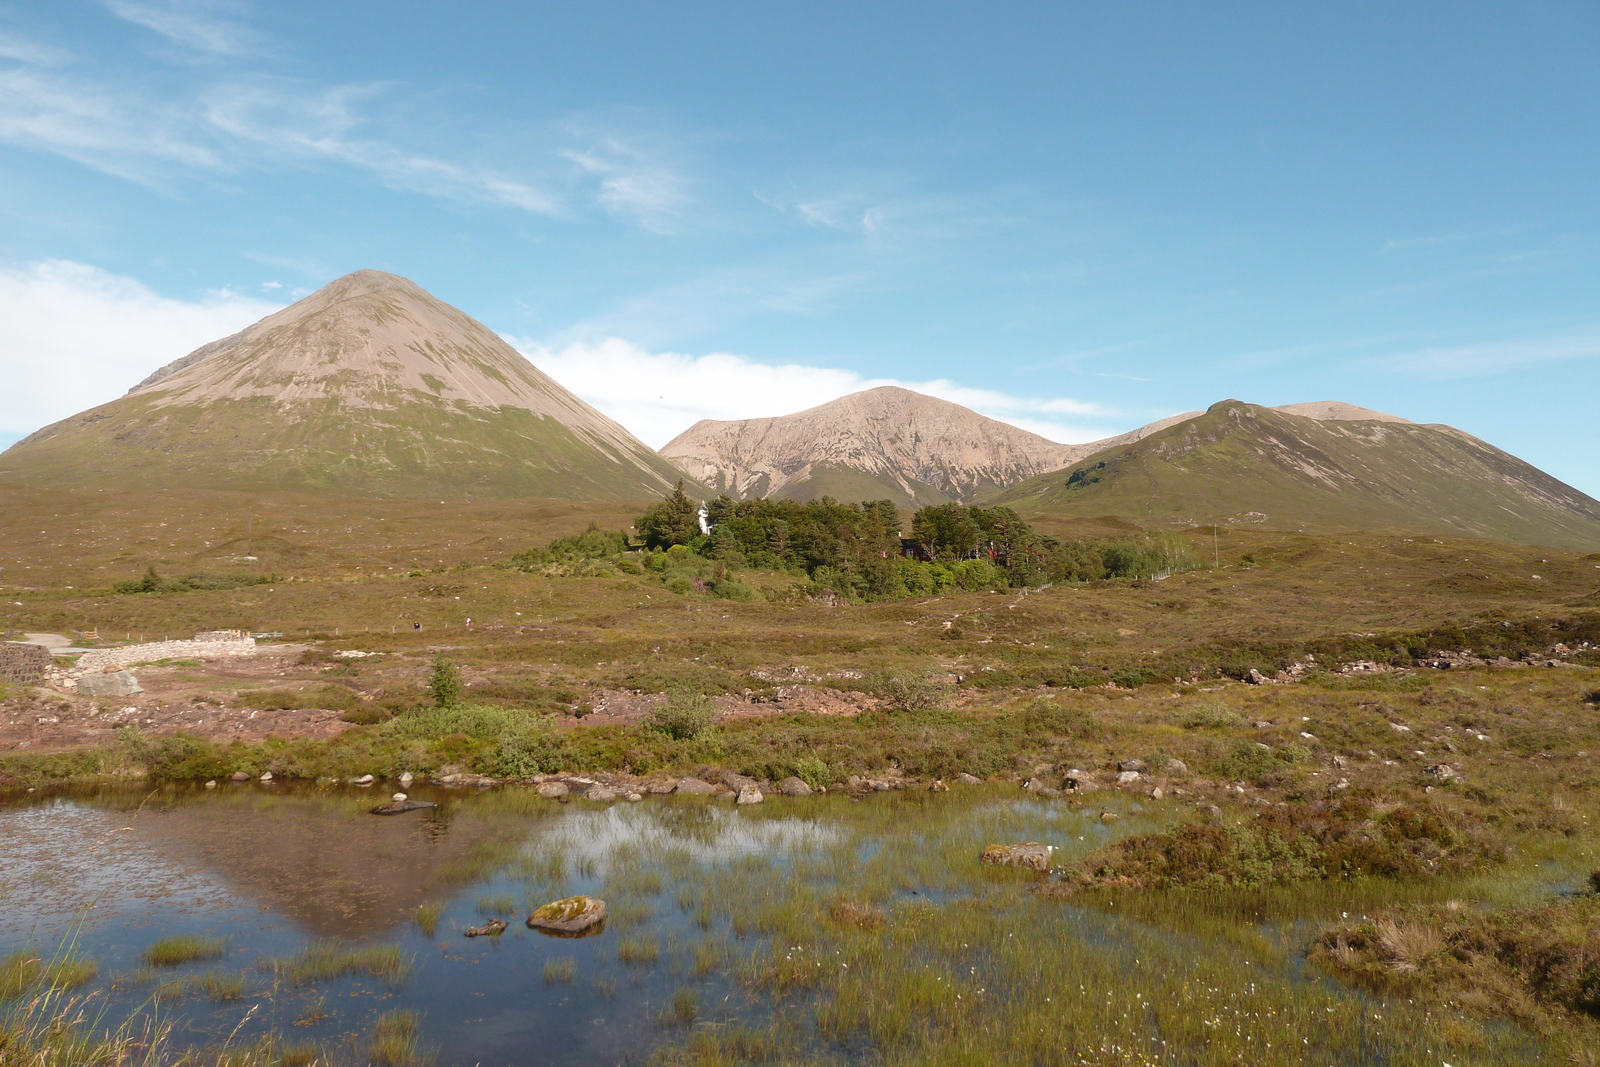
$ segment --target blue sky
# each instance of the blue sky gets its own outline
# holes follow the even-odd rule
[[[881,380],[921,387],[1064,440],[1089,440],[1231,396],[1265,405],[1334,398],[1468,430],[1600,496],[1600,62],[1600,10],[1592,4],[569,4],[60,0],[0,4],[0,365],[12,385],[0,398],[0,443],[123,391],[153,368],[351,270],[369,266],[404,274],[498,330],[554,375],[656,446],[697,418],[781,414]]]

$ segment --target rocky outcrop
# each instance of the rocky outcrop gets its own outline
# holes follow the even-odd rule
[[[603,900],[587,896],[575,896],[545,904],[533,912],[527,920],[527,927],[544,932],[563,935],[581,934],[597,929],[606,919],[606,905]]]

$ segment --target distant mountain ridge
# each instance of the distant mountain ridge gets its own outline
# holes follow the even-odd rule
[[[774,497],[803,500],[829,495],[842,500],[890,499],[903,505],[925,505],[953,501],[971,501],[1032,476],[1063,467],[1096,446],[1060,444],[953,403],[898,387],[885,386],[849,395],[792,415],[732,421],[701,420],[661,449],[661,454],[713,489],[738,498]],[[1105,441],[1121,444],[1169,424],[1171,419]]]
[[[490,329],[404,278],[370,269],[343,276],[297,303],[159,368],[123,397],[44,428],[0,455],[0,479],[33,484],[186,486],[231,489],[333,489],[359,495],[491,499],[530,496],[595,500],[648,499],[669,490],[682,473],[617,424],[543,374]]]
[[[1392,529],[1590,551],[1600,550],[1600,502],[1463,431],[1444,425],[1422,425],[1379,413],[1330,402],[1271,409],[1229,400],[1134,442],[1120,443],[1075,461],[1066,468],[1017,483],[989,499],[1037,520],[1066,520],[1113,516],[1144,525],[1242,523],[1312,531]]]

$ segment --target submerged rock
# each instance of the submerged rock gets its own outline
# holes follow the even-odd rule
[[[787,796],[810,796],[813,792],[812,788],[805,782],[797,777],[792,776],[782,780],[778,787],[780,793]]]
[[[377,806],[370,810],[372,814],[381,815],[396,815],[418,810],[429,809],[438,806],[431,802],[406,799],[400,800],[393,800]]]
[[[990,845],[984,851],[981,858],[981,863],[1026,868],[1044,872],[1049,870],[1054,847],[1035,842],[1025,842],[1008,845]]]
[[[736,802],[739,805],[745,805],[758,804],[764,801],[764,794],[752,784],[739,791]]]
[[[606,905],[603,900],[587,896],[575,896],[546,904],[535,910],[527,920],[527,927],[549,933],[569,935],[580,934],[593,930],[605,921]]]
[[[584,799],[592,801],[608,802],[613,801],[617,798],[617,792],[609,787],[599,784],[595,784],[586,789],[583,795]]]
[[[503,920],[495,918],[480,926],[466,928],[464,936],[469,937],[492,936],[499,936],[509,925]]]
[[[360,786],[369,786],[373,784],[375,780],[374,776],[370,774],[364,774],[352,780],[353,784]]]
[[[568,786],[562,781],[547,781],[539,784],[536,788],[538,795],[545,798],[552,799],[566,796],[569,791]]]

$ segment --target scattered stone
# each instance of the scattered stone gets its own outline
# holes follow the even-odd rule
[[[1252,668],[1244,680],[1249,684],[1254,685],[1260,685],[1265,684],[1269,681],[1259,670]]]
[[[735,801],[739,805],[749,805],[762,803],[764,799],[762,792],[752,784],[740,790]]]
[[[415,780],[413,774],[407,770],[400,776],[399,781],[402,786],[409,786]]]
[[[369,786],[373,784],[375,780],[374,776],[370,774],[364,774],[352,780],[352,784],[359,786]]]
[[[558,780],[542,782],[536,787],[536,791],[539,796],[548,799],[554,799],[567,796],[569,791],[568,786],[563,782]]]
[[[1341,790],[1348,789],[1349,787],[1348,779],[1342,778],[1333,786],[1334,789]]]
[[[801,797],[812,795],[813,790],[807,783],[797,777],[792,776],[784,779],[780,782],[778,788],[780,793],[787,796]]]
[[[624,794],[624,799],[629,802],[637,802],[642,801],[643,797],[640,793],[631,791]]]
[[[1165,794],[1164,790],[1158,786],[1151,790],[1150,797],[1155,800],[1160,800],[1164,798]]]
[[[614,801],[617,797],[617,791],[597,783],[587,788],[583,794],[583,798],[590,801],[609,802]]]
[[[1424,773],[1431,777],[1444,781],[1453,781],[1460,778],[1460,773],[1453,767],[1448,764],[1441,764],[1426,767]]]
[[[1119,773],[1116,780],[1116,785],[1121,786],[1128,785],[1137,782],[1144,777],[1139,771],[1124,771]]]
[[[1119,772],[1133,772],[1142,773],[1147,772],[1149,768],[1145,761],[1134,758],[1129,758],[1121,761],[1118,765]]]
[[[678,784],[678,779],[668,779],[656,780],[646,783],[643,787],[643,791],[652,794],[669,794],[673,792]]]
[[[1117,813],[1104,809],[1099,812],[1099,817],[1102,822],[1109,822],[1118,820],[1120,817]]]
[[[587,896],[575,896],[546,904],[535,910],[526,921],[529,928],[560,935],[572,935],[594,930],[605,921],[606,906],[603,900]]]
[[[1087,792],[1100,788],[1092,777],[1081,770],[1071,769],[1067,773],[1064,779],[1063,787],[1068,791],[1075,792]]]
[[[467,928],[464,932],[464,936],[469,937],[491,936],[496,937],[503,933],[508,924],[503,920],[495,918],[480,926]]]
[[[585,789],[590,786],[596,784],[594,779],[586,777],[573,776],[567,779],[570,785]]]
[[[759,784],[755,779],[729,771],[722,774],[722,784],[735,793],[739,793],[749,789],[759,789]]]
[[[1343,769],[1347,767],[1348,763],[1348,758],[1337,754],[1332,757],[1332,763],[1336,768]]]
[[[265,782],[269,782],[273,780],[273,774],[270,770],[262,773],[259,777],[259,781]]]
[[[981,779],[968,773],[962,772],[955,777],[956,782],[967,785],[977,785],[982,783]]]
[[[1407,733],[1411,732],[1410,727],[1397,723],[1390,722],[1391,728],[1397,732],[1403,733]]]
[[[1054,847],[1034,842],[1025,842],[1009,845],[990,845],[984,850],[980,862],[988,864],[1027,868],[1043,872],[1049,871]]]
[[[1270,728],[1274,725],[1271,721],[1265,720],[1260,720],[1258,721],[1254,721],[1251,725],[1257,729],[1266,729]]]
[[[242,771],[238,771],[230,775],[230,780],[234,782],[244,782],[249,781],[251,777],[247,772]]]
[[[717,788],[711,784],[700,779],[692,777],[687,777],[679,780],[673,792],[689,795],[711,795],[717,792]]]
[[[1185,762],[1176,758],[1169,758],[1165,764],[1165,770],[1168,775],[1187,775],[1191,773],[1189,768]]]
[[[217,781],[213,779],[214,780],[208,780],[205,784],[205,788],[210,789],[215,789],[218,785]]]
[[[929,786],[929,790],[936,792],[945,792],[949,791],[949,785],[942,779],[934,779]]]

